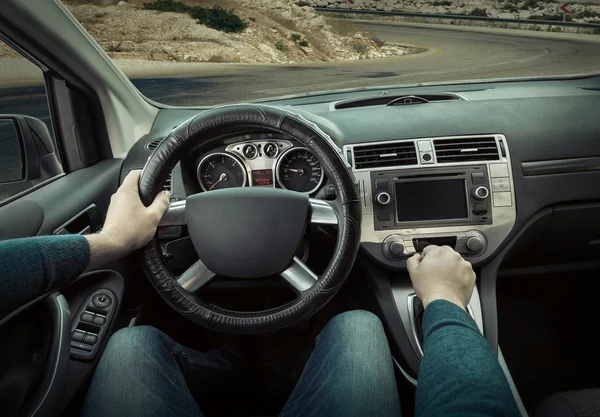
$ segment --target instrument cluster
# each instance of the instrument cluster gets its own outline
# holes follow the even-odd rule
[[[324,171],[317,157],[308,149],[284,139],[268,138],[270,139],[248,140],[232,143],[220,149],[208,153],[202,156],[198,164],[196,173],[199,184],[204,191],[234,187],[277,187],[312,195],[322,186],[324,178]]]

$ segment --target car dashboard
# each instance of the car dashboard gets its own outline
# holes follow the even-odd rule
[[[550,80],[523,80],[406,87],[387,87],[332,92],[271,100],[263,104],[282,107],[300,115],[330,136],[341,157],[345,159],[354,175],[362,204],[361,248],[371,259],[388,268],[405,269],[407,257],[429,244],[450,245],[476,266],[490,262],[541,210],[553,212],[556,205],[600,200],[598,161],[600,153],[597,112],[600,105],[600,77],[563,78]],[[317,156],[301,146],[295,139],[276,132],[257,131],[249,128],[234,132],[223,132],[220,138],[203,139],[176,165],[168,184],[175,199],[183,199],[192,194],[233,186],[286,188],[318,198],[333,199],[335,195]],[[176,126],[198,113],[200,109],[167,108],[160,111],[151,132],[135,144],[125,161],[124,171],[142,167],[155,146]],[[544,248],[537,261],[555,258],[559,246],[560,253],[593,257],[593,251],[586,245],[595,237],[575,223],[576,233],[547,238],[562,240],[566,244]],[[520,241],[537,241],[541,236],[535,235]]]

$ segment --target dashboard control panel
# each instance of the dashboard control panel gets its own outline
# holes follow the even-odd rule
[[[516,220],[516,205],[508,145],[504,136],[499,135],[424,138],[373,143],[346,145],[343,150],[357,180],[362,202],[362,221],[361,242],[364,249],[380,262],[392,267],[404,267],[406,259],[431,244],[450,246],[472,262],[484,262],[506,239]]]

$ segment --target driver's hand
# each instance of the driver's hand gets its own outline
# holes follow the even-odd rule
[[[464,260],[461,255],[448,246],[442,246],[430,245],[425,248],[421,254],[416,254],[407,260],[407,266],[416,295],[422,300],[425,309],[430,302],[441,299],[449,301],[465,309],[469,302],[475,285],[476,276],[470,263]]]
[[[170,195],[168,191],[159,192],[150,207],[145,207],[140,199],[138,184],[141,170],[134,170],[128,174],[116,193],[112,195],[104,226],[101,233],[110,238],[125,255],[144,246],[150,241],[156,232],[158,224],[169,204]]]

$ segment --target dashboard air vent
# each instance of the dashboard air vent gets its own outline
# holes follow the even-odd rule
[[[158,147],[162,140],[163,139],[157,139],[150,142],[146,145],[146,148],[151,151],[153,151]]]
[[[400,100],[404,97],[417,97],[425,101],[422,102],[438,102],[458,100],[463,100],[460,96],[448,93],[442,93],[438,94],[428,94],[406,95],[407,94],[399,95],[388,95],[378,96],[355,100],[342,101],[335,104],[335,110],[373,106],[384,106],[394,102],[395,101]]]
[[[499,160],[499,154],[497,144],[494,137],[485,137],[481,138],[472,138],[444,139],[434,140],[434,145],[436,157],[438,163],[462,162],[481,161],[490,161]]]
[[[414,165],[418,164],[417,156],[415,146],[413,141],[402,142],[374,145],[354,146],[354,163],[355,169],[360,169],[386,167],[397,166]]]

